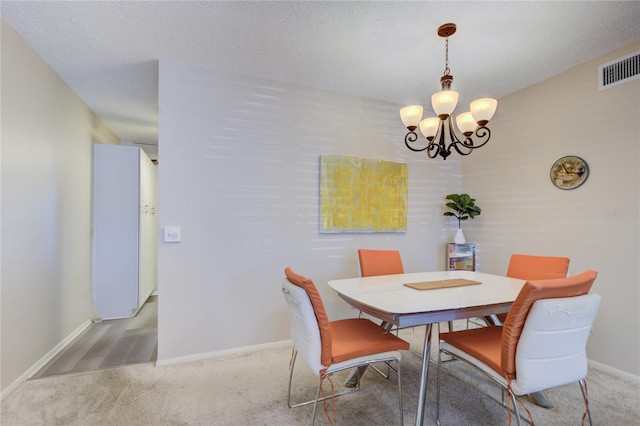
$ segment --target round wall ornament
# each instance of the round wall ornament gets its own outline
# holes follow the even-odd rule
[[[550,177],[553,184],[559,189],[568,190],[574,189],[580,186],[586,181],[589,174],[589,169],[586,161],[579,157],[571,155],[569,156],[565,156],[557,160],[552,166],[550,172]]]

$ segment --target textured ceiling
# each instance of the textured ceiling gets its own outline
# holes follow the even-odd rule
[[[449,40],[449,57],[454,89],[460,92],[460,103],[465,104],[478,97],[502,97],[640,38],[640,2],[596,1],[422,2],[328,2],[212,1],[64,2],[4,1],[0,3],[0,14],[119,137],[128,141],[157,142],[157,60],[164,59],[209,66],[216,70],[264,78],[398,103],[430,105],[430,95],[439,89],[439,79],[444,68],[444,40],[435,35],[437,27],[446,22],[455,22],[459,30]]]

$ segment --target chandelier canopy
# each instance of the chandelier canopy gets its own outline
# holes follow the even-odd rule
[[[426,150],[429,157],[434,159],[438,154],[445,160],[451,154],[453,148],[459,155],[468,155],[475,149],[483,146],[489,141],[491,134],[490,129],[486,126],[493,116],[497,107],[497,100],[490,98],[484,98],[473,101],[470,105],[470,111],[459,114],[456,118],[457,127],[464,137],[459,138],[453,125],[451,116],[457,104],[459,93],[451,90],[453,77],[450,73],[448,61],[448,38],[456,32],[456,24],[448,23],[438,27],[438,36],[445,38],[445,67],[443,75],[440,80],[442,90],[431,97],[433,111],[438,116],[422,119],[423,107],[419,105],[408,106],[401,109],[400,113],[402,121],[409,131],[405,136],[405,144],[410,150],[418,152]],[[412,145],[419,140],[416,131],[418,127],[428,142],[425,147],[416,147]]]

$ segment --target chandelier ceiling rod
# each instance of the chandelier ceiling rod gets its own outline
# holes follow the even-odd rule
[[[423,107],[418,105],[407,106],[400,110],[401,119],[409,131],[405,136],[405,144],[410,150],[418,152],[425,151],[430,158],[434,158],[439,155],[445,160],[451,153],[453,148],[459,155],[468,155],[475,149],[483,146],[489,141],[491,134],[490,129],[486,126],[493,116],[497,107],[497,100],[490,98],[484,98],[473,101],[470,106],[470,112],[465,112],[456,116],[456,125],[464,137],[459,138],[453,125],[451,116],[457,104],[459,94],[451,89],[453,77],[450,73],[448,54],[448,38],[456,32],[456,24],[448,23],[440,26],[437,32],[438,36],[445,38],[445,68],[441,80],[441,91],[431,96],[432,107],[436,117],[422,119]],[[413,144],[418,141],[417,127],[429,143],[423,147],[414,147]]]

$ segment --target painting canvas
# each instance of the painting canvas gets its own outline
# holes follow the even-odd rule
[[[408,164],[341,156],[326,155],[321,157],[320,220],[320,231],[326,233],[353,232],[406,232],[407,220]]]

